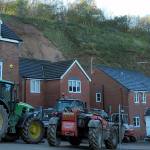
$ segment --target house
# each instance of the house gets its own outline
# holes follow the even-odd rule
[[[140,137],[144,137],[146,133],[145,128],[144,114],[147,107],[150,107],[150,78],[146,77],[144,74],[137,72],[114,68],[110,67],[102,66],[98,66],[94,68],[93,73],[91,77],[92,80],[91,85],[91,99],[90,103],[91,107],[103,109],[109,113],[111,114],[113,113],[117,113],[119,108],[119,104],[121,105],[122,109],[122,111],[128,115],[128,119],[127,117],[129,123],[134,125],[136,132],[137,136]]]
[[[19,46],[22,41],[11,29],[0,20],[0,80],[4,79],[5,80],[9,80],[17,82],[19,81],[18,63],[19,61]]]
[[[55,104],[56,100],[60,98],[64,98],[79,99],[86,102],[88,107],[90,103],[90,101],[89,103],[90,93],[90,84],[91,80],[90,78],[84,70],[77,60],[73,60],[63,61],[51,63],[50,61],[33,59],[21,58],[20,57],[19,64],[20,81],[21,85],[21,96],[22,101],[32,104],[34,106],[53,107]]]

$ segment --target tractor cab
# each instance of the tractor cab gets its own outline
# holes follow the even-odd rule
[[[3,104],[7,110],[8,111],[13,111],[15,106],[15,99],[16,93],[14,88],[15,86],[13,82],[6,81],[4,80],[0,80],[0,104]]]
[[[0,82],[0,99],[4,101],[11,101],[13,97],[12,93],[14,86],[15,85],[11,82],[6,81],[2,80]]]
[[[76,110],[84,111],[86,108],[86,103],[80,100],[74,99],[59,99],[56,103],[55,108],[54,106],[55,111],[60,112],[62,112],[68,109],[68,110],[75,109],[73,110],[77,109]]]

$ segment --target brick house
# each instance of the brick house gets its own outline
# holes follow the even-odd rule
[[[90,89],[90,82],[91,80],[79,63],[77,60],[62,61],[58,62],[51,63],[50,61],[42,60],[30,59],[24,58],[20,58],[19,64],[20,68],[19,70],[20,74],[21,92],[22,101],[32,104],[34,106],[53,107],[57,99],[61,98],[62,97],[74,99],[80,99],[86,102],[89,107]]]
[[[93,69],[93,73],[91,77],[92,80],[91,85],[91,99],[90,103],[91,107],[103,109],[111,114],[113,113],[117,113],[119,104],[121,105],[124,111],[128,116],[128,121],[129,123],[134,125],[136,132],[137,136],[140,137],[144,137],[145,135],[145,127],[144,114],[147,107],[150,107],[150,78],[147,77],[141,73],[122,69],[118,69],[104,66],[99,66]]]
[[[9,80],[17,82],[19,81],[18,67],[19,57],[19,46],[22,41],[15,33],[0,20],[0,79]]]

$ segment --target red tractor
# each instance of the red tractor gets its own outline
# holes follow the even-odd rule
[[[101,116],[87,111],[86,106],[82,101],[76,100],[70,100],[66,99],[68,100],[59,100],[56,105],[56,111],[57,112],[53,113],[53,117],[50,119],[48,128],[47,133],[47,139],[50,146],[59,146],[62,139],[63,140],[64,139],[74,146],[79,146],[83,139],[87,139],[88,140],[90,149],[94,150],[98,150],[101,149],[104,144],[106,148],[111,149],[115,149],[117,148],[118,140],[118,131],[117,126],[113,125],[111,125],[103,118]]]

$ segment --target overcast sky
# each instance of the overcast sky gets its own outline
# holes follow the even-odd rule
[[[129,15],[141,16],[150,15],[150,0],[95,0],[98,7],[105,11],[106,15],[111,16]],[[76,0],[74,0],[63,0],[65,1],[72,2]]]

